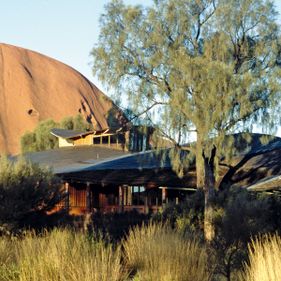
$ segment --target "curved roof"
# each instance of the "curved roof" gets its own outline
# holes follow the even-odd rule
[[[172,162],[169,155],[168,150],[162,150],[162,152],[152,151],[148,151],[104,160],[84,168],[62,175],[67,179],[77,180],[78,178],[90,181],[92,178],[94,182],[101,182],[105,184],[110,184],[114,183],[121,184],[143,185],[153,183],[158,186],[163,184],[173,186],[181,186],[196,187],[196,175],[194,165],[191,165],[183,178],[178,178],[172,168]],[[258,182],[263,179],[277,175],[281,175],[281,138],[266,136],[259,134],[252,134],[252,140],[248,143],[239,138],[239,134],[235,134],[235,145],[237,148],[237,154],[230,162],[226,163],[223,160],[220,165],[220,184],[239,185],[237,186],[248,187]],[[262,142],[261,137],[269,137],[267,144]]]
[[[96,132],[94,131],[89,131],[75,130],[71,130],[56,128],[50,130],[51,134],[57,137],[60,137],[66,139],[70,139],[80,137],[82,137]]]
[[[57,174],[66,174],[72,172],[76,172],[93,165],[103,161],[106,159],[113,159],[120,156],[130,153],[125,151],[105,147],[93,146],[72,146],[70,147],[66,147],[54,149],[38,152],[32,152],[24,154],[24,158],[38,164],[43,167],[47,167],[52,168],[53,172]]]
[[[53,167],[56,174],[60,174],[65,180],[84,181],[89,181],[98,184],[127,184],[132,185],[163,186],[196,187],[196,172],[193,164],[186,173],[182,179],[178,177],[172,168],[172,162],[169,155],[169,149],[164,149],[160,151],[149,151],[131,154],[127,152],[94,146],[86,146],[82,147],[73,147],[26,154],[27,158],[42,165],[48,165]],[[236,186],[249,187],[259,182],[265,181],[273,177],[281,175],[281,138],[261,135],[262,134],[252,134],[252,140],[248,143],[239,138],[239,134],[234,135],[237,154],[228,162],[222,161],[219,172],[221,184],[236,185]],[[262,142],[261,137],[265,137],[270,138],[266,144]],[[265,185],[273,184],[271,180]],[[256,190],[260,189],[260,184]]]
[[[81,130],[70,130],[58,128],[55,128],[51,129],[50,133],[55,136],[58,137],[60,137],[66,139],[72,139],[86,136],[90,134],[96,135],[97,136],[105,134],[113,134],[121,132],[123,128],[121,127],[116,128],[118,129],[112,129],[108,128],[100,130],[83,131]]]

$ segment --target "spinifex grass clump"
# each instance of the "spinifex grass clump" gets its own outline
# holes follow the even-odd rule
[[[137,227],[130,231],[123,245],[128,266],[135,274],[135,280],[140,280],[144,281],[149,280],[168,281],[179,281],[183,280],[188,281],[200,281],[209,280],[209,274],[207,268],[207,258],[205,248],[193,239],[188,239],[178,232],[165,225],[151,224],[147,226]]]
[[[241,279],[244,281],[277,281],[281,280],[281,238],[276,235],[274,236],[267,236],[263,238],[258,239],[253,242],[249,249],[249,265],[246,266],[244,278]]]
[[[60,281],[65,280],[69,281],[74,280],[95,281],[114,281],[123,280],[124,276],[121,261],[121,254],[119,248],[113,249],[112,245],[107,245],[100,239],[94,240],[88,239],[84,234],[71,232],[66,230],[62,231],[57,230],[40,238],[32,236],[26,237],[19,250],[19,254],[20,260],[19,264],[21,281],[45,280]]]
[[[121,253],[119,247],[115,248],[110,244],[106,245],[102,239],[90,239],[85,234],[79,233],[74,233],[68,230],[55,230],[37,237],[35,234],[27,234],[24,238],[15,240],[11,248],[6,247],[9,243],[2,238],[0,243],[5,243],[6,246],[0,247],[7,250],[1,250],[2,271],[0,271],[0,280],[39,281],[74,281],[78,280],[89,281],[117,281],[126,279],[126,275],[123,269],[123,265],[121,261]],[[5,276],[5,268],[9,268],[10,271],[14,270],[14,275],[9,278]],[[11,261],[10,254],[8,254],[14,252],[17,254],[13,258],[14,267],[10,267]]]
[[[7,237],[1,237],[0,240],[0,281],[8,281],[17,280],[18,274],[16,263],[16,258],[15,245],[13,240]]]

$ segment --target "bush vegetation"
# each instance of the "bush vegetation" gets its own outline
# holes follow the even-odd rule
[[[193,194],[183,204],[177,205],[169,204],[149,222],[149,217],[133,213],[105,215],[96,214],[92,216],[93,222],[84,234],[59,228],[49,232],[39,232],[37,222],[42,223],[45,214],[53,208],[62,198],[59,180],[53,176],[52,172],[41,168],[22,159],[12,161],[2,157],[0,163],[0,280],[102,280],[139,280],[179,281],[183,280],[238,281],[248,281],[259,280],[263,281],[280,280],[279,271],[281,264],[281,238],[277,235],[270,235],[280,229],[281,218],[280,213],[281,202],[279,196],[250,193],[242,189],[231,189],[221,193],[216,203],[216,237],[211,243],[205,243],[203,237],[203,215],[204,197],[200,191]],[[37,234],[33,233],[23,234],[26,228],[37,229]],[[109,233],[110,237],[105,239],[98,235],[99,231],[103,235]]]
[[[170,219],[164,222],[153,222],[132,227],[123,238],[115,240],[100,234],[94,227],[85,232],[74,231],[70,229],[56,229],[49,231],[23,233],[19,236],[5,235],[0,236],[0,281],[55,280],[105,280],[144,281],[149,280],[170,281],[199,280],[221,281],[225,280],[238,281],[275,281],[280,280],[281,250],[281,239],[277,234],[273,236],[268,234],[264,237],[259,233],[271,232],[269,227],[262,231],[250,226],[258,224],[259,217],[254,220],[244,207],[244,218],[240,218],[240,231],[238,216],[241,206],[238,202],[243,202],[245,194],[238,192],[227,204],[225,211],[218,210],[218,238],[211,244],[206,244],[202,238],[202,230],[197,229],[199,219],[191,229],[189,225],[192,220],[179,215],[173,226]],[[264,199],[252,198],[252,204],[257,204],[256,200],[262,200],[262,205]],[[229,213],[235,204],[237,207],[231,217]],[[162,213],[167,215],[167,209]],[[174,209],[170,205],[168,210]],[[232,219],[232,226],[228,219]],[[228,269],[231,274],[226,275]],[[262,223],[260,228],[265,227]],[[232,229],[238,228],[236,232]]]
[[[44,214],[52,209],[62,198],[61,185],[59,179],[55,177],[51,171],[46,169],[41,168],[37,165],[22,159],[15,161],[11,161],[4,157],[3,156],[0,160],[0,232],[13,231],[13,232],[25,227],[33,227],[37,217],[42,218]]]
[[[247,247],[253,238],[269,233],[273,233],[280,230],[281,221],[280,218],[280,197],[277,195],[271,195],[251,193],[243,189],[236,188],[232,189],[227,189],[219,195],[215,204],[215,216],[216,234],[214,240],[208,244],[208,254],[212,256],[214,263],[214,280],[223,280],[232,281],[237,280],[245,263],[248,262],[248,251]],[[190,195],[186,201],[178,205],[170,204],[166,206],[162,213],[156,215],[152,218],[158,222],[169,222],[172,227],[186,234],[192,234],[199,238],[203,238],[203,215],[204,197],[201,190],[191,195]]]
[[[58,123],[51,119],[45,120],[40,122],[34,130],[33,132],[27,132],[22,136],[20,141],[21,145],[21,152],[23,153],[35,151],[40,151],[44,150],[51,149],[58,147],[58,141],[56,137],[50,134],[51,129],[56,128],[60,128],[72,130],[81,130],[85,131],[91,129],[91,124],[85,121],[81,114],[76,115],[78,116],[72,117],[67,117],[63,119],[60,123]]]

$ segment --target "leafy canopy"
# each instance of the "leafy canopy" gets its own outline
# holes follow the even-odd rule
[[[91,125],[83,119],[82,115],[78,114],[78,115],[74,117],[70,116],[71,117],[66,117],[59,123],[58,123],[51,119],[45,120],[40,122],[34,130],[33,132],[27,132],[22,136],[20,141],[21,143],[21,149],[22,153],[30,152],[35,151],[41,151],[51,149],[58,147],[58,139],[50,133],[51,129],[56,128],[61,128],[71,130],[87,130],[91,129]]]
[[[245,130],[249,132],[257,122],[265,130],[272,130],[280,119],[277,115],[279,107],[278,101],[280,97],[280,55],[279,27],[276,21],[276,12],[272,1],[268,0],[154,0],[152,7],[128,6],[118,0],[114,0],[105,6],[105,12],[100,19],[101,29],[98,43],[92,50],[94,72],[107,86],[117,88],[117,94],[127,95],[129,102],[134,105],[133,109],[138,113],[145,112],[151,117],[150,112],[158,115],[153,120],[163,135],[173,141],[176,146],[181,146],[192,132],[196,134],[197,144],[194,148],[199,160],[201,156],[210,157],[212,148],[216,146],[216,157],[222,150],[228,150],[233,143],[228,137],[228,146],[225,145],[225,136],[230,133]]]

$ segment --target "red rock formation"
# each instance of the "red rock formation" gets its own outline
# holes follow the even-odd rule
[[[0,44],[0,153],[10,153],[12,154],[20,152],[20,138],[26,131],[30,131],[34,129],[39,121],[50,118],[58,121],[67,116],[74,116],[80,113],[97,129],[107,128],[111,125],[116,125],[124,120],[122,113],[112,101],[93,84],[77,71],[70,67],[58,61],[33,51],[5,44]]]

